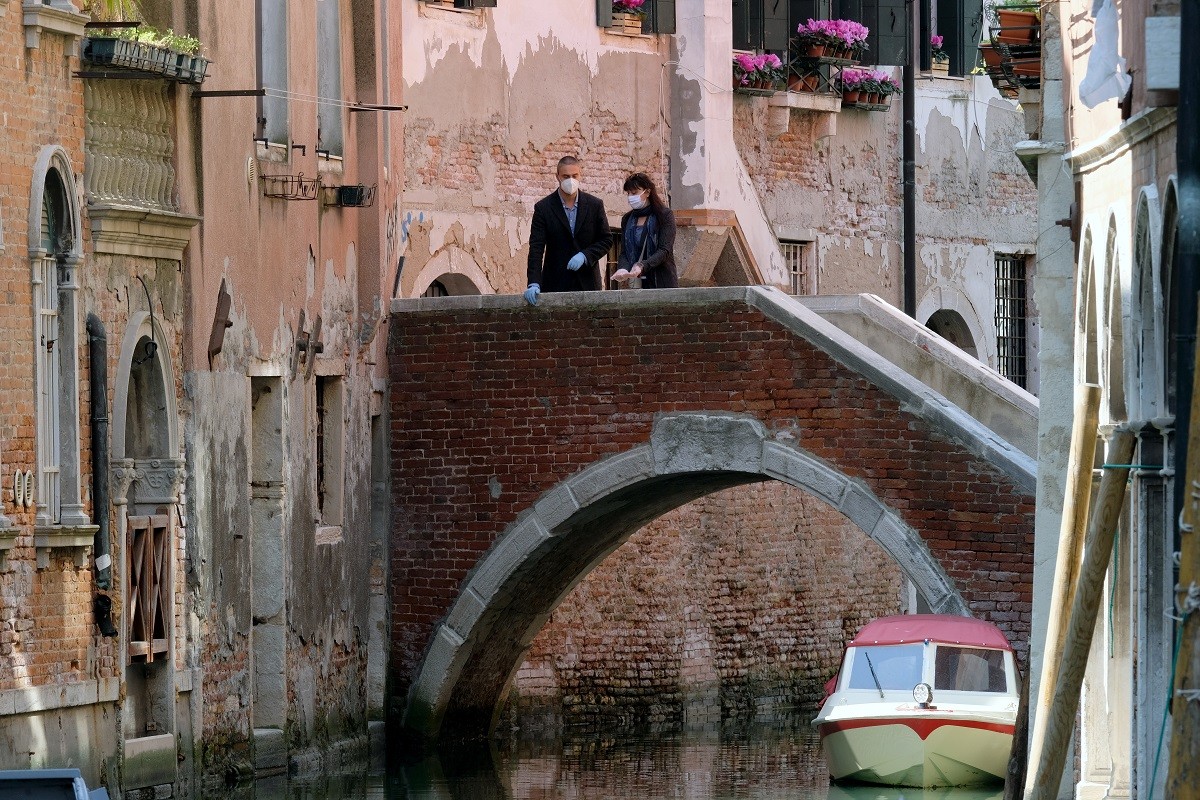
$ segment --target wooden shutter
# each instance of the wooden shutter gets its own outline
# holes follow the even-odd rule
[[[751,8],[762,0],[732,0],[732,47],[736,50],[751,50],[756,48],[753,39],[751,16]]]
[[[788,44],[791,37],[789,29],[789,0],[765,0],[763,11],[763,42],[762,49],[781,55],[786,53],[788,49]]]
[[[481,8],[492,8],[497,7],[497,0],[454,0],[454,8],[461,8],[470,9]]]
[[[882,65],[900,66],[909,64],[911,56],[910,40],[911,36],[910,15],[907,0],[863,0],[864,12],[872,21],[864,23],[871,27],[874,39],[871,43],[872,50],[876,53],[875,63]]]
[[[597,27],[612,27],[612,0],[596,0],[596,7]]]
[[[129,578],[127,628],[129,662],[148,663],[169,658],[170,633],[173,616],[171,581],[171,555],[170,517],[166,515],[127,517],[127,573]]]
[[[676,34],[676,0],[653,0],[652,7],[652,12],[648,21],[650,25],[650,31],[659,34]]]
[[[980,57],[978,46],[981,39],[988,38],[983,22],[983,9],[982,0],[937,0],[937,17],[938,31],[944,38],[944,49],[950,57],[950,73],[954,75],[967,75],[978,65]]]

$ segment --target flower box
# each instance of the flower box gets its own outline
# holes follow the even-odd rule
[[[1000,42],[1006,44],[1030,44],[1037,40],[1040,29],[1040,21],[1035,11],[1004,8],[995,8],[997,27],[995,38]]]
[[[109,36],[92,36],[85,39],[83,50],[83,61],[96,66],[159,75],[165,79],[197,84],[202,83],[206,75],[208,60],[201,57],[184,54],[166,47]]]
[[[622,32],[628,35],[640,35],[642,32],[642,19],[640,15],[628,12],[619,12],[614,10],[612,27],[618,32]]]

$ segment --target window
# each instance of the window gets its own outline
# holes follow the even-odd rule
[[[676,8],[677,0],[647,0],[643,6],[644,15],[642,29],[644,33],[663,34],[674,34],[676,30]],[[612,27],[613,22],[612,13],[612,0],[596,0],[597,18],[597,25],[604,28]]]
[[[1027,380],[1026,329],[1027,318],[1026,297],[1026,265],[1024,256],[997,254],[995,258],[996,274],[996,302],[995,319],[997,342],[997,370],[1002,376],[1024,388]]]
[[[35,335],[36,339],[35,377],[37,385],[37,446],[38,454],[37,498],[39,519],[42,524],[59,524],[61,520],[62,376],[60,360],[65,349],[59,345],[61,321],[59,307],[62,261],[70,250],[70,229],[65,191],[57,172],[52,169],[45,178],[41,208],[40,255],[35,259],[34,272]]]
[[[980,58],[978,46],[984,33],[982,0],[935,0],[935,15],[931,21],[929,33],[936,32],[944,37],[943,48],[950,58],[949,73],[956,76],[968,75],[977,65]],[[922,48],[927,48],[929,34],[922,37]],[[928,58],[923,58],[923,64]]]
[[[790,292],[794,295],[812,295],[817,293],[815,275],[810,263],[811,251],[810,242],[798,241],[784,241],[779,242],[790,280]]]
[[[275,90],[259,99],[259,115],[260,135],[272,143],[289,144],[288,103],[285,94],[288,88],[287,17],[287,0],[257,0],[258,48],[257,56],[258,84],[260,89]]]
[[[342,523],[344,443],[342,383],[340,376],[318,376],[316,380],[316,456],[315,471],[317,514],[320,524],[336,526]]]
[[[317,108],[318,118],[318,149],[331,155],[342,156],[344,146],[341,41],[341,0],[317,0],[317,82],[319,99]]]
[[[1004,664],[1004,655],[1003,651],[938,645],[935,660],[934,690],[993,692],[1002,693],[1008,689]]]
[[[923,644],[856,647],[849,681],[846,688],[852,689],[887,690],[893,689],[908,690],[922,681],[923,659]]]
[[[851,19],[869,27],[867,59],[877,64],[897,66],[907,63],[909,20],[906,0],[731,0],[733,16],[733,49],[772,52],[786,60],[791,40],[799,24],[809,19]]]

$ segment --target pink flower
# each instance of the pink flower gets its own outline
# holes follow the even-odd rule
[[[930,39],[930,43],[933,49],[938,50],[942,49],[944,39],[941,35],[933,34]]]

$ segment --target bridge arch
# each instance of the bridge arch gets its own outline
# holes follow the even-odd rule
[[[411,692],[404,718],[404,727],[425,740],[436,738],[444,725],[474,739],[487,732],[501,692],[534,637],[565,595],[597,565],[641,527],[669,510],[722,489],[763,480],[777,480],[808,491],[842,513],[889,554],[935,612],[970,616],[970,609],[920,535],[862,481],[851,478],[800,446],[787,433],[773,435],[758,419],[742,414],[684,412],[657,416],[649,442],[598,460],[545,493],[498,538],[467,580],[448,616],[438,627]]]

